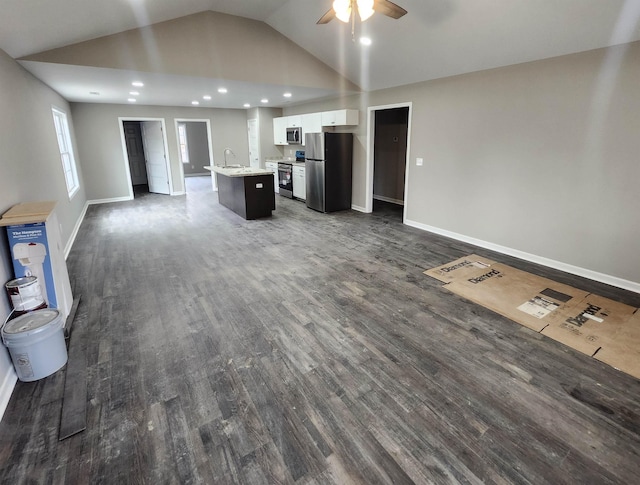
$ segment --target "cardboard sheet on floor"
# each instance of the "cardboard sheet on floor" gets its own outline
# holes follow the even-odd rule
[[[456,279],[444,287],[456,294],[488,308],[535,331],[539,332],[547,326],[558,320],[560,313],[584,299],[589,293],[536,275],[516,269],[500,263],[495,263],[484,272],[464,279]]]
[[[559,319],[553,322],[542,330],[542,334],[546,335],[585,354],[592,356],[602,347],[607,348],[616,338],[616,334],[625,328],[626,324],[636,311],[636,308],[591,293],[584,299],[569,307],[562,310],[558,313]]]
[[[640,310],[637,310],[632,317],[627,320],[621,327],[597,352],[594,357],[602,362],[637,378],[640,378]]]
[[[596,295],[474,255],[470,255],[423,272],[445,283],[444,287],[456,294],[492,310],[514,321],[640,379],[640,309]]]
[[[424,271],[425,274],[445,283],[460,279],[464,279],[485,273],[487,268],[497,263],[495,261],[479,256],[472,254],[429,270]]]

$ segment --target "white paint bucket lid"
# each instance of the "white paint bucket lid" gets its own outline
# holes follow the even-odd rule
[[[2,337],[6,345],[10,345],[10,342],[15,343],[22,340],[43,337],[60,328],[61,318],[59,311],[55,309],[43,309],[27,313],[16,318],[6,323],[2,329]]]

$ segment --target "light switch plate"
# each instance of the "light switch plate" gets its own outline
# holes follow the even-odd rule
[[[416,165],[418,166],[422,166],[423,164],[423,158],[416,158]]]

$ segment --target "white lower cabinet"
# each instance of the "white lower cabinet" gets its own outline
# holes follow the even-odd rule
[[[306,172],[304,166],[293,166],[293,196],[299,199],[306,200]]]
[[[279,193],[278,171],[278,162],[272,162],[266,161],[265,164],[265,168],[273,173],[274,179],[274,191],[275,193]]]

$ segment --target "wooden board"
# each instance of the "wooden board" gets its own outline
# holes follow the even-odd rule
[[[72,325],[80,300],[80,296],[74,300],[71,311],[65,323],[65,331],[69,336],[69,354],[65,377],[65,381],[59,432],[59,440],[61,441],[86,429],[87,415],[87,358],[81,342],[70,338]]]
[[[80,301],[82,295],[78,295],[74,300],[68,316],[65,321],[64,329],[65,339],[70,339],[74,320]]]
[[[59,440],[61,441],[86,429],[86,417],[87,391],[86,370],[87,364],[85,352],[80,350],[70,354],[67,365],[59,435]]]
[[[46,221],[49,216],[54,209],[56,204],[56,201],[43,201],[41,202],[27,202],[14,205],[13,207],[3,214],[0,220],[0,226],[27,224]]]

